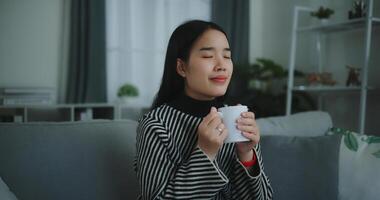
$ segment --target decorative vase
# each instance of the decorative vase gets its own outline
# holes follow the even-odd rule
[[[138,97],[136,96],[122,96],[124,97],[120,97],[120,103],[127,105],[135,105],[137,102]]]
[[[329,23],[329,19],[323,18],[324,19],[320,19],[321,25],[327,25]]]
[[[254,89],[262,91],[267,91],[269,89],[270,85],[270,81],[266,80],[251,79],[253,80],[249,80],[248,84],[248,88],[250,89]]]

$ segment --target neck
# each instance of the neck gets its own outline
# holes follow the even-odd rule
[[[185,89],[185,95],[193,99],[201,101],[211,101],[216,99],[215,97],[211,96],[201,95],[193,93],[186,88]]]
[[[184,93],[180,95],[172,101],[168,103],[168,105],[187,114],[189,114],[198,117],[203,117],[207,115],[210,111],[211,107],[215,107],[218,108],[223,106],[223,103],[215,98],[209,99],[199,99],[191,97]]]

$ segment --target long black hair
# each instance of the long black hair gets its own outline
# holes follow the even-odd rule
[[[200,20],[191,20],[177,27],[172,34],[169,41],[166,54],[163,77],[162,78],[160,87],[158,92],[153,102],[151,109],[158,107],[163,104],[169,102],[175,98],[179,95],[184,92],[185,83],[184,82],[184,78],[179,75],[176,70],[177,60],[178,58],[185,62],[188,62],[191,50],[195,42],[202,34],[208,30],[212,29],[223,32],[227,39],[227,35],[221,27],[216,24],[212,22],[208,22]],[[225,97],[219,97],[216,99],[222,99]]]

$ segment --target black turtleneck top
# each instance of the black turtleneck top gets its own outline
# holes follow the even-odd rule
[[[196,117],[205,117],[210,111],[211,107],[217,107],[215,108],[224,107],[223,102],[219,101],[215,98],[214,100],[197,100],[190,97],[184,94],[182,94],[174,100],[168,103],[167,105],[172,107],[180,111]]]
[[[254,149],[258,161],[258,165],[254,171],[246,169],[238,159],[235,150],[235,145],[232,143],[227,143],[223,145],[213,162],[207,156],[197,145],[197,129],[203,118],[209,113],[212,106],[218,108],[223,106],[223,103],[217,100],[205,101],[196,100],[183,94],[174,100],[166,104],[161,105],[142,117],[139,121],[139,125],[137,129],[137,151],[135,163],[135,168],[140,185],[141,193],[139,199],[248,199],[272,199],[272,190],[268,179],[263,170],[263,164],[259,144]]]

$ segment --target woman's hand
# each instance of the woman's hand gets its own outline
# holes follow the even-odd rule
[[[254,146],[258,144],[260,140],[260,132],[259,128],[256,123],[255,118],[255,116],[253,112],[243,112],[240,117],[237,121],[237,129],[241,131],[242,131],[243,136],[244,136],[250,140],[251,141],[237,143],[236,146],[238,156],[240,161],[248,161],[252,160],[254,152],[253,151]]]
[[[198,145],[201,150],[211,159],[209,160],[214,160],[216,155],[223,144],[224,141],[228,134],[227,130],[222,122],[221,118],[217,112],[216,108],[212,106],[210,113],[205,117],[204,117],[202,121],[198,127],[197,134],[198,132]]]

